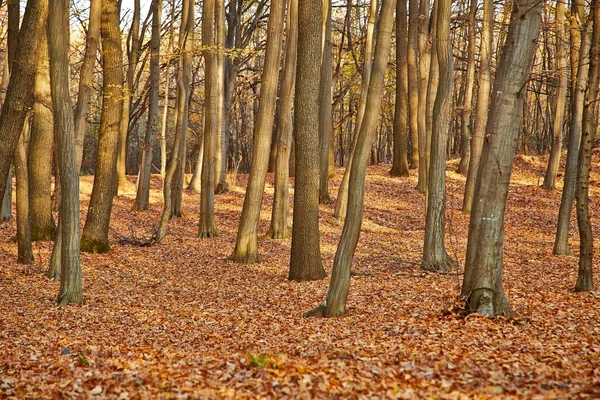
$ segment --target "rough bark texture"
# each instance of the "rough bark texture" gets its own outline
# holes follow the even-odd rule
[[[323,0],[323,10],[322,53],[320,73],[319,122],[319,131],[320,175],[320,183],[319,196],[320,202],[325,204],[329,202],[330,198],[329,193],[329,150],[332,133],[332,68],[331,17],[332,5],[330,0]]]
[[[81,241],[81,250],[85,252],[93,252],[104,253],[110,250],[108,238],[109,223],[112,209],[116,175],[116,162],[118,147],[119,126],[122,116],[123,92],[123,60],[121,46],[121,34],[119,26],[119,11],[116,3],[110,0],[102,0],[101,36],[103,55],[102,59],[103,75],[103,92],[102,111],[98,144],[98,150],[93,188]]]
[[[396,47],[396,98],[393,131],[393,161],[390,175],[404,177],[409,176],[409,170],[407,154],[408,101],[408,74],[407,53],[408,49],[407,24],[407,4],[406,0],[397,1],[396,12],[396,36],[397,40]]]
[[[409,0],[408,42],[407,56],[408,74],[409,115],[409,133],[411,144],[411,155],[409,168],[414,169],[418,168],[419,155],[418,138],[418,110],[419,96],[418,73],[417,65],[418,43],[417,36],[419,12],[419,0]]]
[[[326,275],[322,265],[320,250],[319,219],[319,130],[318,121],[314,117],[318,115],[319,103],[319,80],[314,78],[320,74],[322,15],[322,0],[300,0],[298,7],[298,48],[297,57],[296,92],[294,108],[295,174],[294,206],[290,266],[288,279],[298,281],[323,279]]]
[[[588,21],[582,30],[579,58],[579,63],[577,69],[577,76],[574,83],[573,92],[571,103],[571,119],[569,129],[569,136],[563,188],[558,216],[557,231],[553,250],[553,254],[558,255],[571,255],[568,244],[568,239],[571,215],[576,188],[578,153],[581,135],[585,95],[585,90],[587,85],[589,65],[589,55],[591,28],[592,24]],[[573,14],[575,15],[572,19],[576,25],[583,18],[582,14],[578,13],[579,7],[576,5],[573,9]],[[572,48],[576,45],[572,43]]]
[[[513,315],[503,291],[503,263],[504,219],[506,200],[513,161],[518,143],[517,139],[522,120],[526,88],[525,84],[530,72],[540,24],[541,4],[535,0],[526,0],[513,9],[506,41],[502,51],[495,80],[485,140],[477,176],[473,206],[470,221],[464,279],[462,289],[462,295],[466,296],[466,309],[484,315]]]
[[[575,288],[576,293],[594,290],[593,275],[593,239],[589,208],[589,191],[591,160],[597,120],[597,105],[599,89],[600,57],[600,0],[594,0],[592,4],[593,25],[592,42],[591,40],[588,86],[586,93],[583,114],[583,128],[579,153],[577,176],[576,201],[577,218],[580,238],[580,250],[578,276]]]
[[[52,178],[53,142],[54,131],[49,69],[48,46],[46,33],[44,31],[39,40],[37,70],[34,85],[34,105],[30,136],[27,155],[30,224],[32,240],[51,240],[56,228],[52,213],[52,190],[51,186]]]
[[[488,109],[491,84],[492,35],[493,25],[493,5],[491,0],[484,0],[484,5],[479,69],[478,80],[479,85],[478,89],[477,100],[475,115],[474,129],[471,142],[471,150],[463,203],[462,212],[467,214],[471,212],[476,179],[480,162],[481,154],[481,150],[483,146],[488,116]]]
[[[50,69],[54,110],[54,122],[58,149],[62,195],[59,218],[60,234],[55,246],[60,248],[61,272],[61,282],[57,302],[61,307],[73,303],[79,303],[83,300],[82,287],[82,277],[80,261],[80,240],[79,236],[80,228],[79,182],[76,161],[73,110],[70,97],[69,86],[69,65],[68,61],[69,45],[69,0],[51,0],[51,12],[49,16],[49,29]],[[103,0],[108,4],[105,13],[114,13],[113,17],[117,19],[118,30],[118,11],[114,2]]]
[[[12,71],[8,86],[5,100],[0,115],[0,177],[8,176],[11,164],[27,113],[33,105],[33,84],[35,77],[37,58],[37,46],[39,38],[43,31],[48,8],[48,0],[28,1],[19,34],[17,47],[11,69]],[[4,193],[7,187],[7,181],[3,177],[0,181],[0,193]]]
[[[86,44],[84,57],[80,73],[79,82],[78,93],[74,119],[76,157],[78,174],[80,172],[83,159],[84,144],[87,125],[86,120],[89,110],[89,106],[93,89],[92,84],[97,53],[100,43],[100,30],[101,0],[90,0],[90,6],[88,28],[86,36]]]
[[[372,144],[375,137],[376,129],[380,111],[385,74],[391,46],[391,34],[393,26],[393,17],[396,0],[383,0],[378,26],[378,35],[373,66],[367,95],[368,108],[365,114],[361,129],[357,138],[357,144],[355,154],[352,160],[350,184],[348,203],[348,213],[335,257],[331,281],[325,301],[313,311],[309,312],[306,316],[316,316],[335,317],[343,315],[346,310],[346,303],[350,282],[352,260],[358,241],[362,222],[364,199],[364,193],[366,170]]]
[[[263,70],[263,77],[261,86],[258,118],[255,123],[254,140],[251,169],[245,195],[235,248],[229,259],[235,262],[250,264],[261,261],[257,245],[257,233],[268,165],[271,145],[273,121],[277,94],[278,76],[286,1],[276,0],[271,2],[267,35],[267,45]]]
[[[455,266],[455,263],[447,253],[444,243],[445,232],[446,172],[446,152],[448,132],[450,124],[450,109],[454,79],[452,48],[450,40],[450,14],[451,0],[437,0],[436,36],[435,37],[440,83],[437,87],[437,93],[433,110],[432,121],[431,154],[429,173],[428,194],[423,259],[425,269],[444,272]]]
[[[161,20],[162,0],[154,0],[152,3],[152,29],[150,45],[151,56],[150,63],[150,81],[149,98],[148,115],[145,138],[142,147],[142,157],[138,180],[136,198],[133,206],[133,210],[147,210],[149,206],[149,194],[151,171],[153,154],[155,139],[158,132],[158,126],[160,71],[160,50]]]
[[[565,11],[566,7],[565,2],[559,1],[556,6],[555,17],[555,32],[556,64],[558,77],[557,82],[554,119],[553,124],[553,138],[550,156],[542,187],[547,190],[554,190],[556,183],[556,178],[560,164],[561,153],[562,151],[563,130],[567,92],[568,76],[566,52],[565,17]]]
[[[293,130],[292,117],[295,84],[298,32],[298,0],[289,0],[286,27],[286,35],[285,58],[281,82],[280,102],[277,126],[277,150],[275,171],[274,196],[270,229],[266,236],[276,239],[283,239],[291,236],[291,226],[289,204],[289,164]]]
[[[29,123],[30,118],[27,118],[24,125],[22,134],[19,140],[15,156],[16,196],[17,232],[17,237],[18,251],[17,262],[23,264],[31,264],[33,260],[32,241],[31,237],[28,195],[28,182],[27,153],[26,148],[28,140],[30,124]]]

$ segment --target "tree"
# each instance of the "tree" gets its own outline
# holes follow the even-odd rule
[[[29,116],[25,121],[22,133],[17,146],[15,157],[16,193],[17,225],[17,237],[18,251],[17,262],[23,264],[31,264],[33,261],[33,256],[28,197],[29,197],[28,184],[27,152],[26,148],[28,143],[30,126],[29,121]]]
[[[593,276],[593,239],[589,208],[589,191],[591,160],[597,120],[600,66],[600,0],[594,0],[591,7],[591,11],[593,18],[593,28],[590,55],[588,86],[586,91],[583,115],[583,128],[578,162],[576,191],[577,217],[580,239],[580,250],[578,276],[575,288],[575,292],[586,292],[594,289]]]
[[[472,135],[470,157],[462,209],[463,213],[467,214],[471,212],[475,187],[475,182],[478,172],[486,128],[488,116],[489,95],[492,82],[491,72],[493,17],[493,5],[491,0],[484,0],[484,4],[481,41],[480,60],[478,79],[479,82],[473,134]]]
[[[511,315],[512,311],[503,292],[503,261],[504,217],[510,177],[514,158],[517,148],[517,139],[522,121],[524,96],[536,46],[541,14],[541,4],[535,0],[526,0],[513,8],[506,41],[502,50],[493,89],[493,96],[486,128],[486,135],[480,160],[474,194],[473,208],[470,219],[465,270],[461,294],[466,297],[466,309],[485,315]]]
[[[319,143],[320,165],[320,180],[319,197],[321,203],[328,203],[330,199],[329,192],[329,153],[332,131],[332,54],[331,31],[332,5],[331,0],[323,0],[323,3],[322,52],[320,73],[319,112]]]
[[[314,78],[320,74],[322,15],[322,0],[298,0],[298,45],[297,56],[296,93],[294,105],[295,177],[294,207],[290,265],[288,279],[298,281],[323,279],[326,275],[322,265],[320,250],[319,221],[319,128],[318,121],[314,117],[319,113],[319,80]]]
[[[217,60],[217,113],[216,117],[217,121],[217,134],[215,156],[215,194],[224,193],[228,190],[226,175],[227,161],[227,153],[229,136],[227,130],[228,125],[224,117],[225,83],[225,57],[223,51],[225,47],[225,4],[224,0],[220,0],[216,2],[215,19],[215,24],[216,44],[219,51],[216,56]],[[235,1],[230,1],[230,6]]]
[[[285,58],[281,81],[279,114],[277,124],[277,146],[274,189],[274,195],[270,228],[267,236],[277,239],[283,239],[291,236],[291,222],[289,218],[289,164],[293,129],[292,118],[295,84],[298,32],[298,0],[289,0],[286,27]]]
[[[94,183],[86,220],[81,239],[81,250],[85,252],[93,252],[104,253],[110,250],[108,239],[108,231],[113,202],[116,174],[116,162],[118,147],[119,126],[122,116],[123,92],[123,60],[122,55],[118,5],[111,0],[102,0],[101,17],[101,40],[103,52],[102,62],[103,74],[102,109]]]
[[[27,156],[29,207],[32,240],[50,240],[54,235],[56,228],[52,213],[52,197],[51,183],[52,179],[53,135],[54,130],[50,81],[47,36],[44,31],[39,40],[37,69],[34,84],[34,107]]]
[[[154,145],[158,130],[159,95],[160,75],[160,50],[161,20],[162,0],[154,0],[152,4],[152,30],[150,44],[151,57],[150,62],[150,81],[148,115],[145,137],[142,150],[142,158],[137,187],[136,199],[132,208],[139,211],[147,210],[149,206],[149,198],[150,180]]]
[[[257,244],[257,233],[271,146],[272,131],[277,93],[278,77],[285,10],[285,2],[281,0],[271,1],[271,7],[268,26],[267,39],[267,46],[260,94],[259,111],[255,125],[254,140],[251,169],[245,195],[235,248],[229,259],[235,262],[250,264],[260,261]]]
[[[425,269],[436,271],[446,271],[456,264],[447,253],[444,245],[446,188],[446,145],[451,116],[450,113],[451,93],[454,81],[452,46],[450,39],[450,16],[451,0],[438,0],[437,7],[435,46],[437,53],[436,59],[439,66],[440,83],[437,89],[433,113],[430,168],[429,166],[428,196],[423,257]]]
[[[391,33],[393,25],[393,12],[396,5],[396,0],[383,0],[378,25],[378,35],[372,71],[366,100],[369,104],[357,140],[356,148],[351,166],[347,216],[335,257],[331,281],[325,301],[313,311],[309,312],[306,316],[315,316],[334,317],[343,315],[346,310],[346,303],[350,282],[352,260],[358,241],[362,222],[366,169],[376,131],[377,121],[379,117],[386,68],[391,46]]]
[[[429,12],[429,0],[420,0],[418,38],[419,58],[418,81],[419,88],[418,90],[419,96],[417,112],[418,134],[418,149],[419,155],[417,191],[421,193],[426,193],[427,189],[427,180],[428,158],[426,119],[427,111],[427,98],[429,82],[431,57],[431,46],[428,40],[430,23]]]
[[[407,61],[408,74],[409,118],[409,133],[411,144],[411,156],[409,168],[414,169],[418,168],[419,155],[418,128],[418,110],[419,96],[418,73],[417,64],[418,46],[417,35],[419,15],[419,0],[409,0],[408,38]]]

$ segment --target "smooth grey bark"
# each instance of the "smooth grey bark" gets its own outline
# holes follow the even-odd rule
[[[461,292],[466,298],[466,310],[484,315],[512,315],[512,311],[503,291],[503,277],[504,218],[511,171],[518,143],[517,139],[522,121],[526,87],[533,60],[541,18],[541,4],[536,0],[526,0],[513,9],[506,41],[502,50],[495,79],[489,116],[486,128],[486,136],[479,164],[474,195],[473,208],[470,219],[464,278]]]
[[[228,188],[226,176],[227,168],[228,134],[228,125],[224,116],[225,106],[224,102],[225,98],[225,57],[224,53],[225,47],[225,7],[224,0],[220,0],[216,2],[215,19],[215,24],[216,44],[219,51],[216,57],[217,61],[217,134],[215,156],[215,194],[227,192]]]

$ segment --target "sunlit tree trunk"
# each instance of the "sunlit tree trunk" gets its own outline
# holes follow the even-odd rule
[[[429,24],[429,0],[420,0],[419,17],[418,41],[419,53],[419,68],[418,73],[419,97],[417,113],[418,131],[418,148],[419,156],[418,179],[416,190],[422,193],[426,193],[427,189],[427,131],[426,126],[427,104],[428,85],[430,72],[431,54],[431,45],[428,40]]]
[[[290,265],[288,279],[298,281],[323,279],[326,275],[322,265],[320,250],[319,217],[319,129],[318,120],[314,117],[318,115],[319,103],[319,80],[314,78],[319,76],[321,55],[322,21],[322,0],[300,0],[298,4],[298,44],[297,56],[296,93],[294,105],[295,176],[294,206]]]
[[[29,116],[25,121],[22,133],[18,143],[14,159],[15,164],[16,186],[16,204],[17,226],[17,237],[18,251],[17,262],[23,264],[31,264],[33,260],[32,240],[30,226],[28,179],[27,156],[27,149],[30,125],[29,122]]]
[[[220,50],[216,56],[217,61],[217,135],[215,157],[215,193],[218,194],[228,191],[226,175],[228,143],[228,134],[227,130],[228,124],[226,124],[224,113],[225,79],[225,56],[223,52],[225,49],[225,7],[224,0],[219,0],[216,4],[215,28],[217,48]]]
[[[478,85],[477,102],[475,112],[474,128],[471,141],[471,150],[463,203],[462,212],[467,214],[471,212],[475,187],[475,181],[477,176],[486,129],[491,83],[492,85],[491,70],[492,48],[493,18],[493,5],[491,0],[484,0],[484,6],[483,15],[479,71],[478,76]]]
[[[409,6],[408,37],[407,60],[408,73],[409,119],[409,133],[411,144],[411,156],[409,168],[414,169],[418,168],[419,157],[418,138],[418,111],[419,95],[418,72],[417,66],[418,42],[419,0],[409,0]]]
[[[586,93],[583,114],[583,128],[579,153],[577,176],[576,199],[577,218],[580,238],[580,250],[578,276],[575,288],[575,292],[586,292],[594,289],[593,276],[593,239],[589,208],[589,191],[591,162],[597,119],[600,64],[600,0],[594,0],[591,7],[591,11],[593,18],[593,30],[590,51],[588,87]]]
[[[267,43],[260,94],[259,111],[255,125],[252,158],[252,163],[238,230],[235,248],[229,259],[235,262],[250,264],[260,261],[257,244],[257,233],[268,165],[271,145],[272,131],[277,93],[278,77],[285,10],[285,0],[273,0],[271,4],[267,35]]]
[[[470,219],[465,271],[462,288],[462,295],[466,297],[466,310],[485,315],[513,315],[503,291],[503,271],[504,219],[508,189],[513,162],[518,143],[517,139],[522,122],[526,85],[530,73],[540,25],[541,5],[537,0],[526,0],[513,9],[507,37],[498,66],[494,85],[489,117],[486,128],[486,136],[478,169],[472,213]]]
[[[88,28],[86,35],[86,42],[85,53],[80,73],[78,93],[74,119],[75,129],[75,141],[77,168],[78,173],[80,172],[83,159],[84,143],[87,126],[86,119],[89,112],[90,101],[93,89],[92,84],[97,53],[100,43],[100,30],[101,0],[90,0],[90,4]]]
[[[281,82],[279,112],[277,126],[277,150],[275,171],[274,194],[270,229],[267,236],[277,239],[283,239],[291,236],[291,226],[289,204],[289,164],[293,130],[292,117],[295,84],[298,32],[298,0],[289,0],[287,17],[286,30],[285,58]]]
[[[325,301],[313,311],[309,312],[306,316],[314,316],[335,317],[343,315],[346,310],[346,304],[350,283],[351,264],[357,245],[363,217],[364,191],[366,170],[371,148],[375,135],[381,106],[383,87],[386,69],[391,46],[391,38],[396,0],[383,0],[378,25],[378,32],[373,65],[367,96],[368,107],[357,140],[356,151],[352,159],[347,218],[345,222],[339,244],[336,252],[331,280]]]
[[[329,192],[329,151],[332,133],[332,47],[331,38],[332,23],[331,19],[332,7],[331,0],[323,0],[322,54],[320,71],[319,128],[320,178],[319,198],[321,203],[328,203],[330,199]]]
[[[86,220],[81,239],[81,250],[85,252],[93,252],[104,253],[110,250],[108,239],[109,225],[112,209],[116,175],[116,163],[118,147],[119,126],[122,116],[123,92],[123,60],[121,46],[121,34],[119,26],[119,11],[116,3],[110,0],[102,0],[101,31],[103,79],[103,92],[102,111],[94,182]],[[61,168],[61,183],[63,172]]]

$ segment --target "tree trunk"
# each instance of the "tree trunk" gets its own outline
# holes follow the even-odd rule
[[[364,191],[366,170],[371,148],[375,136],[381,105],[385,74],[391,46],[391,34],[393,26],[393,17],[396,0],[383,0],[378,25],[378,35],[374,59],[367,96],[368,107],[357,140],[356,151],[352,159],[350,185],[348,203],[348,213],[336,253],[330,286],[325,301],[313,311],[309,312],[306,316],[317,316],[334,317],[343,315],[346,310],[346,302],[349,290],[351,266],[352,261],[358,241],[362,222],[364,199]]]
[[[274,239],[283,239],[291,236],[291,226],[289,204],[289,165],[293,130],[292,117],[295,86],[296,63],[298,40],[298,0],[289,0],[286,28],[285,58],[281,82],[280,105],[277,126],[277,150],[275,171],[274,196],[270,229],[266,235]]]
[[[69,88],[69,65],[68,61],[69,47],[69,0],[52,0],[49,18],[48,34],[50,59],[50,70],[54,111],[54,125],[59,157],[62,194],[59,217],[60,239],[55,242],[55,248],[59,248],[61,264],[61,282],[57,302],[61,307],[71,303],[79,303],[83,300],[82,289],[82,277],[80,261],[80,224],[79,183],[76,157],[73,112]],[[108,0],[103,0],[103,16],[107,14],[116,20],[116,26],[118,31],[118,11],[115,3]],[[112,50],[110,46],[105,47],[105,60],[112,57],[107,53]],[[112,192],[108,192],[109,196],[112,200]],[[115,69],[120,71],[120,65]]]
[[[423,258],[425,269],[444,272],[457,265],[447,253],[444,243],[445,232],[446,172],[446,151],[448,132],[451,118],[450,109],[454,79],[452,48],[450,37],[450,16],[451,0],[437,0],[437,6],[435,45],[439,70],[440,84],[437,88],[437,93],[433,110],[432,119],[431,156],[429,169],[428,194]]]
[[[479,165],[474,195],[473,210],[471,214],[462,295],[466,297],[466,309],[484,315],[513,315],[503,291],[503,261],[504,217],[510,177],[514,158],[518,143],[517,139],[522,121],[526,87],[536,47],[541,15],[541,4],[535,0],[526,0],[513,9],[507,37],[498,66],[494,86],[489,118],[487,122],[486,135]]]
[[[319,195],[320,203],[326,204],[330,201],[329,190],[329,150],[332,132],[332,42],[331,44],[332,5],[331,0],[323,0],[323,5],[322,52],[320,73],[319,116],[319,133],[320,173],[320,184]]]
[[[418,43],[419,4],[419,0],[409,0],[408,41],[407,57],[408,77],[409,114],[409,128],[411,144],[411,156],[409,169],[418,169],[419,154],[418,141],[418,110],[419,96],[418,73],[417,65]]]
[[[491,83],[492,85],[491,71],[493,24],[493,5],[491,0],[484,0],[484,5],[480,57],[480,62],[478,80],[479,83],[475,116],[474,129],[471,142],[471,151],[468,169],[463,202],[462,212],[466,214],[471,212],[475,187],[475,181],[477,176],[486,129]]]
[[[161,25],[161,16],[162,0],[154,0],[152,6],[152,29],[150,45],[151,56],[150,65],[150,81],[148,115],[146,133],[142,148],[142,159],[139,174],[136,197],[132,210],[140,211],[149,209],[149,195],[151,171],[154,145],[158,129],[159,96],[160,74],[160,47]]]
[[[121,48],[121,34],[119,26],[119,12],[117,4],[110,0],[102,0],[101,28],[103,80],[103,96],[96,166],[93,188],[81,241],[81,250],[85,252],[93,252],[104,253],[109,251],[108,233],[115,188],[116,163],[118,147],[119,126],[122,116],[123,92],[123,60]],[[61,182],[65,179],[61,175]]]
[[[226,123],[224,114],[225,108],[224,100],[225,98],[225,57],[223,51],[225,48],[225,5],[223,0],[219,0],[216,4],[215,26],[217,47],[221,51],[216,55],[217,61],[217,133],[215,157],[215,194],[223,193],[228,191],[226,175],[228,142],[228,133],[226,129],[229,126]]]
[[[101,0],[90,0],[89,22],[86,37],[86,44],[85,53],[80,73],[78,93],[74,119],[75,129],[75,146],[76,150],[77,172],[80,172],[83,160],[85,136],[87,128],[86,118],[89,112],[90,101],[93,89],[92,85],[97,52],[100,44],[100,29],[101,7]]]
[[[418,43],[419,49],[419,73],[418,80],[419,90],[418,88],[419,97],[417,113],[418,133],[418,150],[419,154],[418,179],[416,190],[421,193],[426,193],[427,189],[427,131],[426,126],[427,104],[428,85],[431,59],[431,46],[428,40],[429,14],[429,0],[420,0],[419,19]]]
[[[323,279],[326,275],[322,265],[320,250],[319,217],[319,123],[314,117],[319,113],[319,80],[314,78],[320,74],[322,23],[322,0],[302,0],[298,6],[298,45],[297,56],[296,93],[294,107],[295,179],[294,206],[290,266],[288,279],[298,281]]]
[[[51,186],[52,178],[53,142],[53,117],[49,70],[48,48],[47,37],[44,31],[39,40],[37,70],[34,85],[34,107],[31,125],[31,133],[29,141],[27,165],[28,174],[29,206],[29,215],[32,240],[51,240],[56,228],[52,213],[52,190]]]
[[[576,202],[577,217],[580,239],[580,250],[578,276],[575,288],[575,292],[585,292],[594,290],[593,275],[593,239],[589,208],[589,190],[591,162],[597,119],[597,105],[599,89],[600,59],[600,0],[594,0],[591,7],[591,12],[593,16],[593,30],[590,50],[588,87],[586,93],[583,114],[583,129],[579,154],[577,175]]]
[[[557,72],[558,78],[555,105],[555,109],[553,125],[553,137],[551,151],[542,187],[547,190],[554,190],[556,183],[556,178],[560,164],[563,136],[562,134],[564,122],[568,78],[567,77],[566,38],[564,25],[565,21],[565,2],[559,1],[556,6],[555,18],[556,52]]]
[[[23,132],[19,140],[16,151],[15,158],[16,192],[17,235],[18,253],[17,262],[23,264],[31,264],[33,260],[32,240],[31,235],[30,225],[28,183],[27,154],[26,148],[29,134],[29,117],[24,122]]]
[[[571,113],[566,163],[564,177],[564,183],[558,216],[557,231],[553,251],[553,255],[571,255],[568,245],[568,239],[571,215],[576,188],[578,156],[578,151],[580,142],[585,96],[585,89],[587,85],[589,65],[589,54],[591,29],[591,24],[589,20],[580,31],[582,32],[579,56],[579,64],[577,68],[577,75],[573,89],[573,94],[571,102]],[[581,26],[580,22],[583,18],[578,1],[573,8],[573,14],[572,21],[577,25]],[[574,29],[579,31],[576,26]],[[570,46],[575,47],[573,43]]]
[[[252,157],[252,163],[238,230],[235,248],[229,259],[235,262],[249,264],[260,262],[260,257],[257,246],[257,232],[270,153],[274,115],[277,93],[278,77],[285,10],[285,2],[281,0],[271,1],[271,8],[269,18],[267,36],[267,44],[260,95],[259,111],[254,133],[254,143]]]
[[[475,63],[476,41],[476,28],[475,21],[478,3],[477,0],[471,0],[467,24],[468,46],[467,52],[468,52],[467,68],[464,89],[464,93],[462,105],[461,122],[461,135],[460,162],[457,172],[462,175],[466,175],[468,171],[470,156],[471,137],[472,125],[471,121],[473,97],[473,92],[475,81]]]

